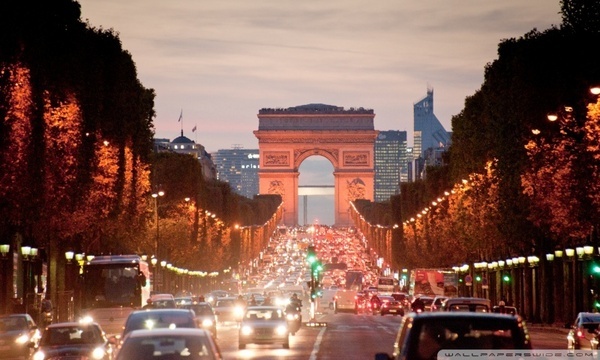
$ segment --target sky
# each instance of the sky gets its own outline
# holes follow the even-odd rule
[[[345,107],[362,107],[375,110],[375,130],[407,130],[410,147],[413,133],[413,104],[425,97],[429,86],[434,89],[434,113],[447,130],[451,132],[451,117],[463,110],[465,98],[475,93],[482,86],[485,66],[497,59],[497,48],[502,39],[518,38],[535,28],[542,31],[561,22],[559,0],[376,0],[303,0],[80,0],[82,19],[94,27],[115,30],[136,64],[139,78],[144,87],[155,89],[155,137],[174,139],[183,130],[185,136],[205,146],[208,152],[239,146],[249,149],[258,149],[258,142],[253,133],[258,127],[257,113],[263,108],[284,108],[313,103],[320,103]]]

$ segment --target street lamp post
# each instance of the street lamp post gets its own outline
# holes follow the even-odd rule
[[[0,272],[0,313],[8,313],[8,291],[7,287],[9,282],[9,277],[8,272],[5,268],[8,261],[8,254],[10,251],[10,244],[0,244],[0,265],[1,263]]]
[[[156,230],[155,251],[155,255],[158,259],[162,255],[158,252],[160,251],[159,246],[160,242],[159,237],[160,236],[159,229],[159,220],[158,207],[158,203],[159,197],[161,197],[165,195],[164,191],[160,190],[155,193],[152,194],[153,199],[154,197],[155,203],[155,212]]]
[[[32,304],[31,303],[34,298],[34,291],[32,294],[33,274],[32,267],[32,263],[37,255],[38,249],[33,247],[27,246],[21,246],[21,253],[23,261],[23,301],[24,311],[30,314],[32,313],[29,308]]]

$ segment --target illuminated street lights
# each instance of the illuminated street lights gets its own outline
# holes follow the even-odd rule
[[[152,196],[155,200],[155,212],[156,230],[155,251],[155,255],[158,259],[160,257],[159,248],[159,242],[160,244],[159,235],[159,220],[158,207],[158,203],[159,197],[161,197],[165,195],[164,191],[160,190],[157,192],[152,194]]]

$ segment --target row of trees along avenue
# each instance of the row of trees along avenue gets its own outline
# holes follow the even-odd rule
[[[188,156],[173,154],[152,154],[153,125],[155,92],[140,83],[132,56],[123,48],[116,31],[93,27],[82,21],[79,3],[73,0],[10,1],[1,6],[0,17],[0,172],[0,243],[9,243],[15,253],[23,245],[40,248],[50,264],[50,288],[64,287],[64,252],[68,250],[90,254],[124,253],[153,254],[157,226],[152,192],[160,185],[166,194],[157,207],[161,233],[161,247],[170,262],[184,268],[212,271],[237,264],[239,260],[257,256],[255,246],[232,241],[227,227],[263,224],[273,217],[281,201],[279,197],[266,196],[248,199],[232,194],[226,183],[203,181],[199,162]]]
[[[564,0],[561,4],[562,24],[543,31],[534,29],[521,37],[502,40],[498,47],[498,58],[485,66],[484,81],[480,89],[466,99],[463,110],[452,118],[452,144],[446,154],[443,167],[427,168],[425,180],[402,185],[401,194],[384,203],[356,202],[357,211],[371,223],[393,227],[391,262],[397,267],[450,266],[463,263],[532,254],[542,255],[555,250],[592,241],[597,247],[600,227],[600,116],[597,97],[589,92],[591,87],[600,85],[600,67],[596,55],[600,37],[600,2]],[[548,121],[549,113],[558,113],[558,121]],[[386,249],[378,249],[384,255]]]

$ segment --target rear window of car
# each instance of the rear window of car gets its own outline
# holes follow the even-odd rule
[[[194,359],[201,358],[211,359],[215,349],[212,347],[207,338],[196,336],[154,336],[156,337],[145,338],[139,337],[127,339],[119,352],[119,359],[138,360],[146,360],[155,358],[163,358],[166,356],[176,356],[177,359],[189,356]]]
[[[410,349],[412,353],[407,358],[420,358],[416,355],[421,353],[419,347],[425,346],[432,347],[431,343],[424,341],[425,338],[433,338],[437,343],[438,349],[524,349],[532,347],[526,341],[523,330],[518,326],[518,322],[511,317],[506,320],[490,319],[486,317],[475,318],[438,319],[429,319],[415,322],[409,339],[407,339],[411,344]]]

